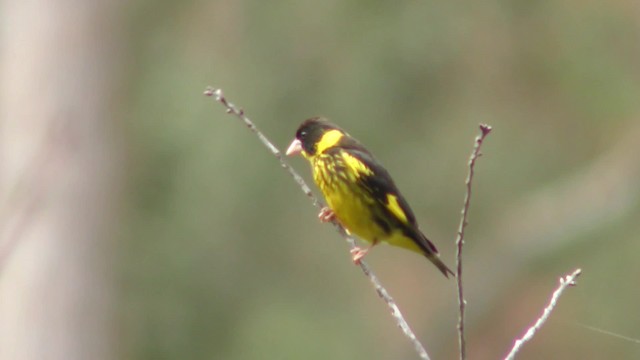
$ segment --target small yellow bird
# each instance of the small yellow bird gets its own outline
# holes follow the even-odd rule
[[[322,192],[328,204],[328,208],[322,209],[318,218],[324,222],[337,220],[345,229],[372,244],[364,249],[356,248],[352,251],[353,260],[357,265],[368,251],[380,242],[384,242],[420,253],[425,256],[447,277],[455,274],[440,260],[438,250],[419,229],[413,212],[404,198],[400,193],[386,169],[356,140],[339,127],[322,118],[316,117],[304,121],[298,128],[295,138],[287,150],[286,155],[301,154],[310,162],[314,180]]]

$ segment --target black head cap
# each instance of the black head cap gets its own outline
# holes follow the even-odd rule
[[[315,117],[306,120],[300,125],[296,133],[296,139],[300,140],[303,150],[310,155],[314,155],[316,150],[316,145],[327,131],[332,130],[339,130],[344,133],[344,131],[334,124],[331,123],[325,119],[320,117]]]

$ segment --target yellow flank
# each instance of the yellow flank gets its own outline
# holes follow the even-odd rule
[[[341,131],[337,130],[330,130],[325,133],[317,144],[316,153],[319,154],[323,153],[327,149],[336,145],[344,135]]]
[[[409,250],[416,252],[420,254],[425,255],[424,251],[417,245],[415,241],[409,238],[399,231],[396,230],[387,238],[382,241],[384,241],[391,245],[400,247]]]
[[[406,215],[400,206],[397,197],[391,194],[387,194],[387,208],[400,220],[404,223],[406,224],[407,223],[407,219]]]

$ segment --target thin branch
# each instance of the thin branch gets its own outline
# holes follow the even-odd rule
[[[505,360],[513,360],[515,356],[524,344],[525,343],[532,339],[535,334],[544,324],[557,304],[558,300],[566,288],[570,286],[575,286],[576,284],[575,279],[582,273],[581,269],[576,269],[569,275],[560,278],[559,281],[560,285],[553,293],[549,303],[544,310],[542,315],[537,320],[527,331],[523,337],[515,341],[514,345],[509,354],[505,358]]]
[[[226,108],[226,112],[235,116],[245,124],[260,140],[278,160],[280,164],[293,178],[303,191],[316,207],[321,209],[324,205],[312,192],[310,188],[303,179],[285,160],[282,154],[278,149],[255,125],[244,113],[244,111],[236,106],[225,98],[221,89],[216,89],[208,86],[203,93],[207,96],[212,96]],[[360,261],[359,265],[364,274],[369,278],[379,296],[387,305],[391,311],[392,316],[406,337],[410,340],[421,359],[426,360],[430,359],[424,347],[417,338],[408,324],[394,300],[383,286],[379,280],[364,261]],[[347,234],[346,229],[334,220],[333,224],[338,232],[347,242],[351,249],[356,248],[355,240]]]
[[[469,172],[466,181],[466,191],[463,208],[461,213],[462,215],[457,234],[456,244],[457,248],[456,256],[457,274],[456,273],[458,291],[459,313],[458,333],[459,338],[460,360],[466,360],[466,344],[464,334],[464,322],[466,301],[464,300],[462,280],[462,252],[464,241],[464,237],[465,229],[468,223],[468,213],[472,191],[472,184],[476,160],[481,156],[480,150],[484,140],[491,131],[491,126],[484,124],[480,125],[481,134],[476,137],[475,141],[475,145],[469,160]]]

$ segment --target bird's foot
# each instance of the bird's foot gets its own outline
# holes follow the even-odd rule
[[[356,246],[350,250],[351,256],[352,254],[352,259],[355,265],[360,265],[361,261],[371,248],[372,247],[363,248],[365,249]]]
[[[331,209],[327,207],[323,207],[318,215],[320,222],[331,222],[335,220],[335,214]]]

